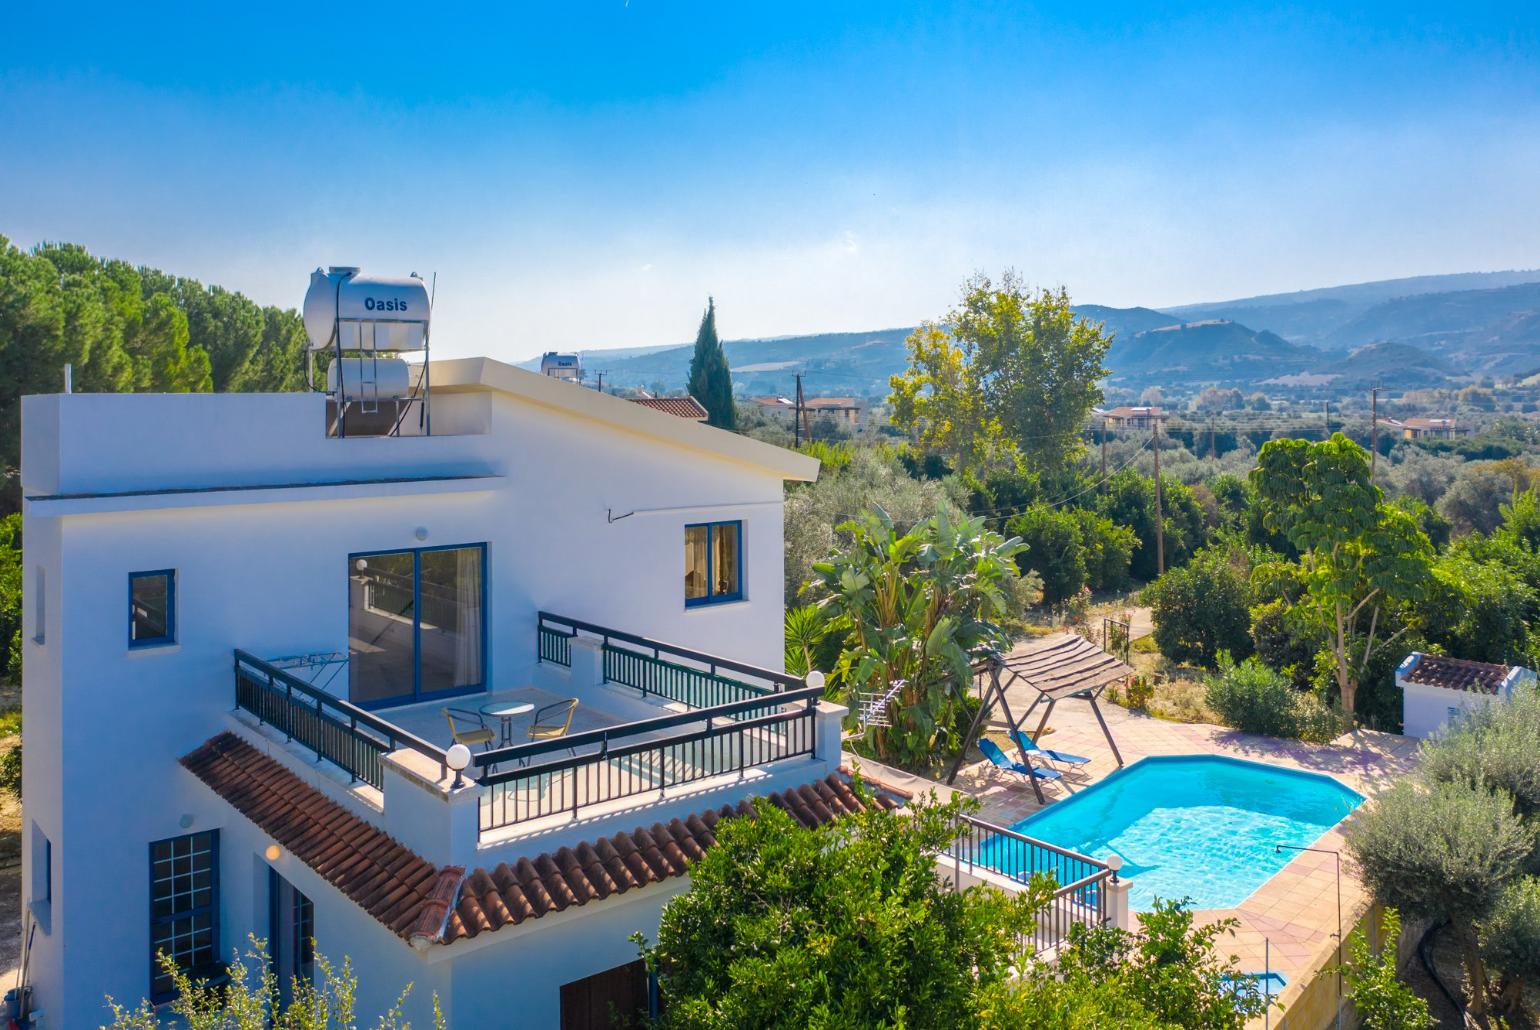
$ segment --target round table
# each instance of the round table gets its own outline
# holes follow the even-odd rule
[[[501,720],[500,735],[500,746],[508,746],[512,744],[512,721],[514,717],[532,712],[536,706],[531,702],[517,701],[504,701],[490,703],[480,707],[479,712],[485,716],[496,717]]]

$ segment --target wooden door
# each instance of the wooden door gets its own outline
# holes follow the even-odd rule
[[[624,1025],[625,1017],[647,1014],[648,1007],[648,976],[644,962],[638,960],[564,985],[560,988],[561,1030],[608,1030],[615,1025]]]

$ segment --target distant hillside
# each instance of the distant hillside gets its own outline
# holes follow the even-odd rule
[[[1215,319],[1174,324],[1115,338],[1105,363],[1112,370],[1111,380],[1158,381],[1186,380],[1207,382],[1250,383],[1269,376],[1307,370],[1319,364],[1324,356],[1314,348],[1292,343],[1269,331],[1257,331],[1232,321]]]
[[[1321,367],[1316,371],[1333,376],[1333,381],[1339,384],[1372,385],[1391,383],[1404,388],[1440,385],[1456,374],[1455,369],[1442,358],[1412,345],[1398,342],[1370,344],[1353,350],[1347,357]]]
[[[1103,323],[1115,339],[1107,360],[1112,381],[1125,384],[1204,385],[1360,383],[1378,381],[1423,385],[1484,375],[1511,376],[1540,372],[1540,270],[1413,277],[1162,309],[1077,305],[1076,314]],[[869,331],[733,340],[724,343],[739,394],[789,393],[799,371],[813,394],[885,395],[889,377],[905,367],[904,342],[910,327]],[[584,351],[585,368],[605,371],[605,382],[620,387],[679,389],[686,381],[691,346],[682,344],[658,347]]]
[[[1091,321],[1103,323],[1106,330],[1120,337],[1131,336],[1136,333],[1176,324],[1183,320],[1168,313],[1144,307],[1118,308],[1089,304],[1074,307],[1076,314]]]
[[[1334,332],[1376,305],[1399,298],[1471,291],[1489,291],[1519,284],[1540,283],[1540,270],[1518,270],[1510,271],[1464,273],[1411,277],[1172,307],[1160,309],[1186,320],[1221,318],[1267,328],[1295,342],[1325,343]]]

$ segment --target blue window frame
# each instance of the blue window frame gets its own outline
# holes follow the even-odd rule
[[[741,520],[685,525],[685,605],[692,607],[742,600],[742,584],[742,552],[743,534]]]
[[[134,648],[160,646],[174,643],[176,639],[176,594],[175,569],[149,571],[129,573],[129,647]]]
[[[217,829],[152,842],[149,847],[150,889],[150,1000],[157,1005],[176,996],[174,982],[161,965],[158,957],[163,953],[173,958],[178,967],[197,979],[214,979],[224,974],[219,951],[219,838]]]
[[[480,543],[349,554],[348,561],[349,603],[349,700],[365,708],[373,709],[483,691],[487,684],[486,582],[486,544]]]

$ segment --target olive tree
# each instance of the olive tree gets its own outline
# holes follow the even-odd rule
[[[1346,841],[1362,880],[1379,900],[1414,918],[1448,919],[1462,949],[1473,1011],[1485,1010],[1488,977],[1478,942],[1477,925],[1492,912],[1502,891],[1516,878],[1535,846],[1535,831],[1516,814],[1509,796],[1481,785],[1457,781],[1430,784],[1407,779],[1376,798],[1346,827]]]

